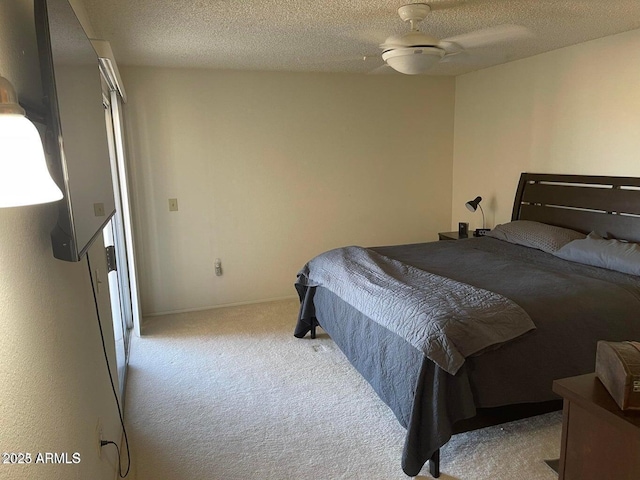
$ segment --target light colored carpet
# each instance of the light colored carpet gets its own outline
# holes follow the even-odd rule
[[[399,466],[405,431],[369,386],[351,366],[329,337],[322,333],[316,340],[294,338],[292,334],[298,309],[296,300],[260,304],[157,317],[147,320],[144,338],[133,338],[127,392],[126,418],[133,460],[132,475],[139,480],[354,479],[381,480],[408,479]],[[442,449],[441,479],[502,479],[552,480],[558,478],[542,460],[559,457],[561,413],[554,413],[535,418],[457,435]],[[419,478],[430,478],[426,467]]]

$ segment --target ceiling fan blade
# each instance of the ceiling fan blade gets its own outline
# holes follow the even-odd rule
[[[382,64],[384,62],[378,53],[371,55],[364,54],[360,55],[355,55],[312,57],[299,57],[296,59],[299,65],[303,66],[309,69],[316,69],[319,71],[324,71],[332,68],[339,69],[342,67],[349,69],[356,68],[364,73]]]
[[[486,55],[471,54],[465,51],[461,51],[461,52],[449,55],[445,55],[441,60],[440,63],[458,64],[472,66],[488,66],[492,64],[497,63],[502,59],[498,58],[493,58],[492,56]]]
[[[448,10],[454,8],[460,7],[470,3],[479,3],[484,0],[439,0],[437,1],[425,1],[431,8],[432,11],[443,10]]]
[[[369,45],[378,45],[384,42],[384,41],[389,35],[389,31],[363,30],[359,30],[361,31],[354,32],[348,35],[348,37],[361,43]]]
[[[478,48],[498,43],[529,38],[533,38],[534,34],[528,28],[518,25],[504,24],[451,37],[441,40],[441,44],[446,48],[451,47],[455,52],[457,46],[465,49]]]
[[[503,51],[499,49],[479,49],[471,51],[461,50],[455,53],[447,54],[441,59],[440,63],[456,64],[483,68],[499,64],[504,63],[510,60],[508,52]]]
[[[389,74],[393,74],[397,73],[394,69],[387,64],[386,63],[379,67],[378,67],[371,71],[366,74],[369,75],[376,75]]]

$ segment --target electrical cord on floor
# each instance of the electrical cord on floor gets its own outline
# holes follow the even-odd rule
[[[131,460],[129,447],[129,443],[126,430],[124,423],[122,411],[116,390],[110,366],[100,317],[98,301],[94,283],[89,255],[87,251],[87,262],[93,295],[96,314],[98,324],[100,333],[103,351],[107,369],[114,397],[117,407],[120,421],[123,431],[127,454],[127,466],[126,471],[122,474],[122,467],[120,450],[116,442],[100,440],[101,447],[111,444],[115,446],[118,454],[118,473],[120,478],[124,478],[128,475],[131,465]]]

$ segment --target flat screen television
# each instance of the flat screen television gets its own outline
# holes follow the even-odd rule
[[[57,223],[51,234],[54,257],[68,261],[79,261],[115,212],[115,205],[101,80],[98,58],[89,39],[68,0],[35,0],[34,7],[38,48],[44,96],[44,114],[46,126],[45,146],[48,156],[50,172],[64,193],[64,199],[59,202]]]

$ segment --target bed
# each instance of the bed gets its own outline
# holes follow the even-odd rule
[[[407,430],[401,463],[404,473],[416,477],[428,461],[431,476],[439,477],[439,450],[453,434],[562,408],[560,399],[550,390],[554,379],[593,372],[597,340],[623,341],[640,338],[640,273],[614,270],[558,258],[559,247],[551,249],[508,239],[497,227],[495,236],[365,249],[350,247],[332,251],[324,262],[346,262],[347,278],[341,288],[329,282],[336,275],[328,269],[324,277],[314,272],[324,269],[313,259],[302,270],[295,285],[302,303],[294,335],[301,338],[321,325]],[[523,173],[517,188],[511,225],[532,225],[580,233],[562,245],[577,245],[590,232],[632,242],[640,242],[640,182],[638,178]],[[357,284],[369,282],[372,274],[355,272],[350,255],[365,256],[375,276],[404,271],[411,278],[382,293],[380,285],[358,294]],[[400,312],[386,300],[411,296],[404,291],[418,291],[417,298]],[[497,333],[483,325],[483,318],[497,319]],[[477,314],[480,326],[466,321]],[[436,327],[423,327],[435,317]],[[452,323],[455,330],[443,333]]]

